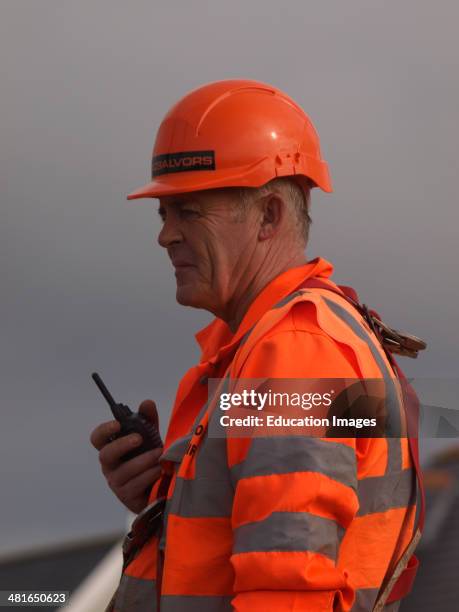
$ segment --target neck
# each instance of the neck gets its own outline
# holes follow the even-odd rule
[[[280,264],[272,266],[260,268],[241,293],[229,306],[226,315],[221,317],[228,325],[233,334],[236,332],[241,322],[252,303],[259,294],[270,282],[283,273],[290,269],[304,265],[308,262],[307,261],[304,253],[301,253]]]

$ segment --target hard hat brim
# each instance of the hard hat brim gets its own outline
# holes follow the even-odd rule
[[[229,187],[260,187],[273,178],[272,160],[267,157],[252,164],[238,168],[222,169],[216,171],[208,170],[179,173],[171,173],[160,176],[138,189],[127,195],[128,200],[147,198],[155,198],[210,189]],[[307,176],[312,179],[313,183],[329,194],[333,192],[326,163],[319,164],[314,160],[314,168],[309,168],[307,172],[285,173],[278,172],[278,176]]]

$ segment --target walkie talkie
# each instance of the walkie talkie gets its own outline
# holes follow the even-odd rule
[[[147,451],[163,446],[160,434],[157,428],[145,417],[139,413],[135,413],[126,405],[120,403],[116,403],[98,373],[93,373],[92,377],[97,386],[108,403],[115,419],[120,423],[121,427],[120,432],[113,435],[113,440],[134,433],[141,435],[143,441],[141,445],[123,456],[123,461],[126,461]]]

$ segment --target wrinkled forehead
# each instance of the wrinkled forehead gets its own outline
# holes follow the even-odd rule
[[[158,200],[161,207],[173,205],[178,206],[189,204],[199,205],[201,207],[210,207],[214,205],[223,204],[231,205],[240,199],[239,190],[238,188],[218,188],[214,189],[211,189],[165,196],[161,196]]]
[[[158,197],[157,200],[161,206],[178,205],[191,203],[192,202],[199,203],[199,198],[196,191],[193,193],[178,194]]]

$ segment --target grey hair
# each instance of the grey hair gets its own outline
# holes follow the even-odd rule
[[[246,218],[247,211],[254,200],[261,198],[271,193],[276,193],[281,195],[286,204],[290,209],[295,218],[295,226],[298,231],[298,237],[306,246],[309,235],[309,229],[312,222],[309,214],[310,206],[310,191],[312,186],[312,182],[308,180],[303,181],[300,186],[298,181],[291,177],[279,177],[273,179],[267,183],[258,188],[244,187],[233,188],[236,194],[235,203],[236,219],[242,221]]]

